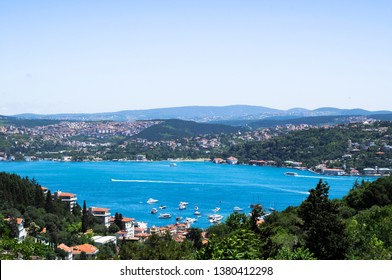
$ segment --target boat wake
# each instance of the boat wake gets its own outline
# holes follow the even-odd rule
[[[240,187],[244,186],[244,184],[232,183],[221,183],[199,182],[189,182],[173,181],[151,180],[147,180],[115,179],[111,179],[112,182],[127,183],[143,183],[168,184],[172,184],[193,185],[204,185],[223,186],[227,186]],[[260,184],[245,184],[248,186],[261,187],[275,190],[285,192],[309,195],[309,192],[290,189],[284,188],[276,187]]]
[[[119,182],[138,183],[150,183],[169,184],[176,184],[195,185],[218,185],[214,183],[195,182],[188,182],[174,181],[170,181],[152,180],[131,180],[115,179],[111,179],[112,182]]]
[[[302,175],[298,175],[295,177],[306,178],[320,179],[327,180],[352,180],[353,177],[347,176],[316,176]]]

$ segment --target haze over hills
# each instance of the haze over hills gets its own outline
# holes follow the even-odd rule
[[[295,108],[287,110],[282,110],[259,106],[241,105],[232,105],[228,106],[191,106],[164,108],[141,110],[128,110],[116,112],[68,114],[69,113],[57,114],[24,114],[14,115],[14,117],[26,119],[40,119],[90,121],[106,120],[117,121],[152,120],[153,119],[175,119],[190,120],[200,122],[208,122],[234,120],[260,120],[273,117],[275,118],[290,117],[288,118],[315,116],[332,116],[365,115],[388,114],[392,114],[392,111],[369,111],[362,109],[342,109],[330,107],[319,108],[314,110],[310,110],[302,108]]]

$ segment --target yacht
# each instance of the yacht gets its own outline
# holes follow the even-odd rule
[[[152,208],[151,213],[151,214],[155,214],[159,211],[155,208]]]
[[[219,211],[220,209],[221,208],[217,207],[214,209],[213,210],[215,213]]]
[[[243,211],[243,208],[241,208],[237,206],[233,208],[234,213],[235,212],[238,212]]]
[[[185,210],[186,209],[186,205],[185,204],[181,204],[180,202],[179,206],[179,210]]]
[[[166,205],[162,205],[158,207],[161,209],[166,209],[168,207]]]
[[[149,204],[157,203],[158,201],[158,200],[151,198],[150,197],[147,201],[148,205]]]
[[[195,218],[189,218],[188,217],[184,220],[184,224],[185,223],[191,224],[197,221],[196,220]]]
[[[219,223],[224,217],[224,216],[216,214],[213,214],[209,216],[209,222],[212,223]]]
[[[194,215],[201,215],[201,213],[197,210],[195,210],[194,213]]]
[[[298,176],[298,173],[294,172],[285,172],[284,174],[287,176]]]
[[[161,219],[167,219],[171,218],[171,214],[167,213],[162,213],[164,214],[160,214],[159,217]]]

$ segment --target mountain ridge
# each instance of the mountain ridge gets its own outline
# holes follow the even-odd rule
[[[46,114],[35,114],[29,113],[13,115],[12,117],[27,119],[46,119],[67,120],[90,121],[98,121],[102,120],[121,121],[147,120],[158,119],[180,119],[201,122],[207,122],[225,120],[260,120],[269,117],[299,116],[297,117],[318,116],[355,115],[365,115],[390,114],[392,111],[383,110],[377,111],[369,111],[361,108],[349,109],[343,109],[332,107],[323,107],[312,110],[298,107],[286,110],[283,110],[260,106],[248,105],[230,105],[226,106],[189,106],[175,107],[159,108],[139,110],[126,110],[114,112],[90,113],[78,113]]]

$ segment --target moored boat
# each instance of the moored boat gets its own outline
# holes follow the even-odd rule
[[[151,213],[151,214],[155,214],[159,211],[155,208],[152,208]]]
[[[149,198],[147,201],[148,205],[149,204],[157,203],[159,201],[157,199]]]
[[[237,206],[233,208],[234,213],[235,212],[238,212],[243,211],[243,208],[241,208]]]
[[[159,218],[162,219],[167,219],[171,218],[171,214],[167,213],[163,213],[159,215]]]

